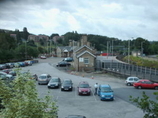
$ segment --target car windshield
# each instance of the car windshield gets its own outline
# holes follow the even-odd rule
[[[87,84],[80,84],[79,87],[82,88],[89,88],[89,85]]]
[[[51,82],[58,82],[58,79],[51,79]]]
[[[63,86],[70,86],[72,84],[70,83],[63,83]]]
[[[101,90],[101,92],[112,92],[111,88],[107,87],[102,87]]]
[[[46,76],[41,76],[38,78],[42,79],[46,79]]]

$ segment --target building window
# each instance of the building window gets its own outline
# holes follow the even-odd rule
[[[89,64],[89,59],[88,58],[84,58],[84,62],[85,64]]]

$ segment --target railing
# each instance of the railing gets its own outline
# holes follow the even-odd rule
[[[134,65],[130,64],[117,62],[112,62],[114,61],[108,62],[104,61],[96,60],[96,70],[101,70],[110,72],[123,75],[124,76],[136,76],[142,79],[148,79],[153,81],[157,81],[158,83],[158,70],[156,69],[150,68],[139,66]]]

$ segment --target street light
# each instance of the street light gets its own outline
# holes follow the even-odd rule
[[[144,42],[141,42],[141,56],[143,56],[143,43],[146,41],[142,41]]]

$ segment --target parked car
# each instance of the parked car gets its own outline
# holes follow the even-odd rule
[[[24,62],[27,62],[29,66],[32,66],[32,61],[28,60]]]
[[[132,86],[133,84],[134,83],[139,81],[140,79],[137,77],[127,77],[126,81],[125,79],[125,84],[128,86]]]
[[[135,86],[133,87],[140,89],[145,88],[154,89],[158,90],[158,83],[155,83],[149,80],[143,79],[144,80],[140,80],[132,85]]]
[[[12,63],[6,63],[6,68],[13,68],[14,66],[14,64]]]
[[[41,84],[48,84],[51,78],[52,77],[48,74],[41,74],[38,78],[38,82],[39,86]]]
[[[80,82],[77,88],[78,88],[78,95],[90,95],[91,93],[91,88],[88,82],[84,81]]]
[[[107,84],[103,85],[99,85],[97,93],[100,98],[100,100],[114,100],[114,94],[112,89],[110,85],[105,85]]]
[[[3,69],[2,72],[4,72],[8,74],[9,74],[10,71],[12,71],[12,69]]]
[[[86,116],[80,115],[68,115],[68,116],[64,118],[86,118]]]
[[[6,69],[6,65],[4,64],[0,64],[0,70]]]
[[[36,74],[32,74],[31,79],[33,79],[37,81],[38,80],[38,76]]]
[[[59,62],[56,66],[58,67],[62,67],[71,66],[71,64],[67,62],[63,61]]]
[[[0,71],[0,78],[3,79],[13,80],[14,79],[13,76],[4,72]]]
[[[20,65],[18,62],[15,62],[14,64],[14,68],[15,66],[16,68],[21,66]]]
[[[41,59],[46,59],[46,56],[40,56]]]
[[[61,91],[65,90],[68,91],[72,91],[73,87],[73,84],[71,79],[64,79],[61,86]]]
[[[58,77],[52,77],[47,86],[49,87],[47,88],[59,88],[61,85],[61,79]]]
[[[68,58],[64,58],[63,61],[70,62],[74,61],[72,57],[66,57]]]
[[[16,76],[16,72],[13,70],[8,73],[9,74],[13,76]]]

